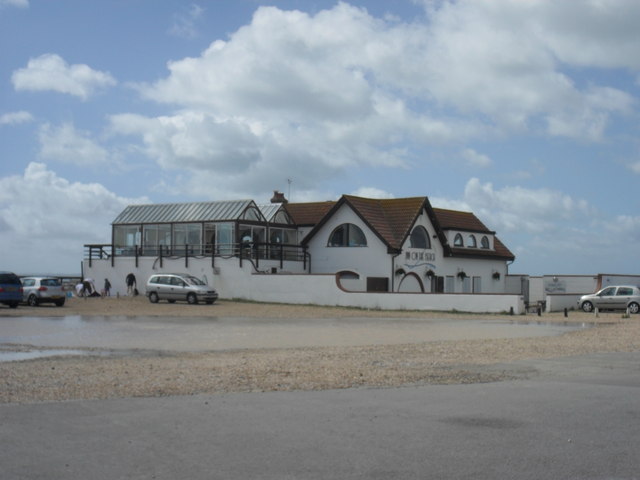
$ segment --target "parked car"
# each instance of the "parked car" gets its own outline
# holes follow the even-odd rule
[[[185,301],[191,304],[197,304],[200,300],[208,304],[212,304],[218,297],[216,290],[206,284],[196,277],[186,274],[174,274],[156,274],[151,276],[148,280],[146,286],[146,293],[151,303],[157,303],[160,299],[165,299],[172,303],[178,300]]]
[[[7,305],[12,308],[16,308],[22,299],[22,285],[18,276],[10,272],[2,271],[4,272],[0,272],[0,303]]]
[[[43,303],[53,303],[60,308],[65,304],[65,293],[60,279],[51,277],[22,277],[23,292],[22,301],[30,306],[37,306]]]
[[[637,314],[640,310],[640,288],[636,286],[609,286],[593,294],[586,295],[582,296],[578,302],[579,308],[586,312],[590,312],[597,308],[601,310],[611,309],[612,310],[624,310],[628,309],[630,313]]]

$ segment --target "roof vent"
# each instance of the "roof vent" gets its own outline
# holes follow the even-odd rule
[[[285,197],[284,193],[274,190],[274,194],[270,201],[272,203],[279,203],[284,204],[288,203],[288,201]]]

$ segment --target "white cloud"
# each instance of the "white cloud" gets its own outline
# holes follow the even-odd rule
[[[368,198],[386,199],[390,199],[394,198],[394,195],[381,189],[374,187],[361,187],[350,194],[357,196]]]
[[[3,246],[0,252],[0,260],[4,267],[19,272],[42,272],[42,265],[47,265],[47,269],[57,269],[57,273],[77,273],[82,255],[82,245],[89,243],[102,243],[110,239],[110,222],[130,203],[148,203],[146,198],[131,199],[118,196],[98,183],[86,183],[72,182],[60,177],[41,163],[30,163],[22,174],[0,178],[0,240]]]
[[[0,115],[0,125],[14,125],[18,124],[31,122],[33,120],[33,116],[29,112],[25,111],[18,111],[16,112],[11,112]]]
[[[205,10],[197,4],[191,4],[188,8],[181,12],[174,15],[172,24],[169,29],[169,33],[175,36],[190,39],[194,38],[198,35],[197,28],[197,22],[202,16]]]
[[[29,6],[29,0],[0,0],[0,8],[7,6],[10,7],[28,8]]]
[[[301,154],[298,163],[320,162],[329,178],[348,167],[370,165],[404,167],[422,159],[412,158],[413,152],[428,146],[458,142],[531,129],[554,136],[601,140],[613,116],[630,112],[634,104],[632,95],[607,85],[579,86],[567,72],[566,65],[600,66],[604,59],[595,50],[588,56],[571,51],[566,35],[576,36],[594,46],[587,29],[571,27],[567,9],[550,2],[463,0],[455,2],[427,2],[428,21],[409,24],[373,18],[367,11],[342,3],[314,15],[270,7],[257,8],[251,23],[231,34],[227,40],[215,40],[200,56],[169,62],[169,76],[138,88],[143,97],[180,108],[175,115],[135,120],[136,126],[126,125],[128,116],[114,116],[115,132],[140,136],[146,153],[168,169],[178,165],[193,169],[232,171],[246,167],[248,175],[265,172],[259,167],[263,161],[273,161],[272,153]],[[595,25],[600,25],[598,1],[570,11]],[[493,164],[489,157],[469,149],[462,153],[468,163],[485,169]],[[624,45],[636,45],[634,40],[621,34],[616,40]],[[625,16],[614,12],[614,21],[625,24]],[[635,8],[625,1],[627,15]],[[626,59],[625,67],[632,68],[634,60]]]
[[[469,148],[462,150],[461,155],[468,165],[476,167],[485,168],[490,167],[493,163],[491,159],[487,156],[483,154],[479,153],[472,149]]]
[[[637,174],[640,174],[640,161],[637,161],[637,162],[630,164],[629,167],[631,171]]]
[[[41,158],[47,159],[80,166],[91,166],[108,165],[110,156],[107,150],[99,145],[90,138],[90,133],[77,130],[69,122],[57,127],[46,124],[41,127],[39,133],[40,150],[39,154]]]
[[[12,81],[15,89],[19,91],[53,91],[73,95],[85,100],[98,90],[116,85],[116,80],[108,73],[95,70],[84,64],[69,65],[63,58],[55,54],[46,54],[30,59],[26,68],[19,69],[13,72]]]
[[[521,187],[505,187],[499,190],[495,190],[491,182],[483,184],[476,178],[472,178],[467,183],[464,194],[464,201],[470,206],[470,210],[477,213],[480,218],[491,219],[491,229],[510,232],[519,231],[533,233],[547,231],[562,223],[569,223],[578,219],[587,218],[592,209],[585,200],[575,199],[564,193],[544,188],[538,189],[528,189]]]

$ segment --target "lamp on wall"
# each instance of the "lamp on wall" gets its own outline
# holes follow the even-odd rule
[[[396,276],[400,276],[405,274],[406,273],[404,269],[402,268],[398,268],[397,270],[396,268],[395,274]]]
[[[500,272],[496,271],[494,271],[492,275],[492,278],[496,280],[499,280],[501,275],[500,276]]]
[[[426,273],[426,277],[431,278],[435,276],[435,272],[433,270],[429,269]]]
[[[460,270],[457,274],[458,277],[462,280],[463,280],[467,277],[466,273],[462,270]]]

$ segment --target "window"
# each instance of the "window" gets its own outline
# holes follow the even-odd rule
[[[483,236],[481,240],[481,248],[484,249],[489,249],[490,247],[489,240],[487,236]]]
[[[474,276],[472,279],[473,283],[472,288],[472,292],[475,293],[481,293],[482,291],[482,286],[481,277],[479,276]]]
[[[477,248],[477,243],[476,239],[474,235],[469,235],[467,241],[467,247],[473,248]]]
[[[118,250],[118,253],[133,253],[134,247],[140,245],[141,237],[141,227],[137,225],[120,225],[114,227],[113,231],[114,235],[114,242],[115,246]]]
[[[216,253],[223,255],[229,255],[233,253],[235,240],[234,238],[235,232],[235,228],[233,223],[220,223],[216,225]]]
[[[273,223],[287,224],[292,224],[292,222],[290,218],[287,213],[283,211],[279,211],[275,216],[273,220]]]
[[[455,277],[453,276],[446,276],[445,282],[445,293],[453,293],[455,292],[454,281]]]
[[[186,223],[184,224],[174,224],[173,231],[173,243],[175,252],[184,254],[184,249],[185,245],[189,245],[189,253],[194,254],[201,254],[202,232],[202,224],[194,223]]]
[[[599,296],[613,296],[615,293],[616,287],[609,287],[603,290],[602,290]]]
[[[410,238],[410,248],[427,249],[431,248],[429,236],[427,230],[422,226],[416,226],[411,233]]]
[[[463,238],[461,234],[456,234],[454,240],[454,246],[458,247],[462,247],[463,245]]]
[[[261,221],[263,218],[258,209],[254,207],[249,207],[242,215],[241,219],[242,218],[246,220]]]
[[[158,246],[171,246],[171,224],[152,224],[143,226],[143,251],[145,255],[154,255],[158,253]]]
[[[337,227],[331,234],[329,239],[328,246],[333,247],[362,247],[367,246],[367,243],[365,235],[359,227],[353,224],[349,224],[345,223]]]
[[[249,243],[253,243],[257,244],[265,242],[266,234],[266,228],[261,226],[241,225],[239,227],[240,240],[242,244]]]
[[[633,295],[633,290],[632,288],[624,287],[619,287],[616,294],[618,296],[629,296]]]

